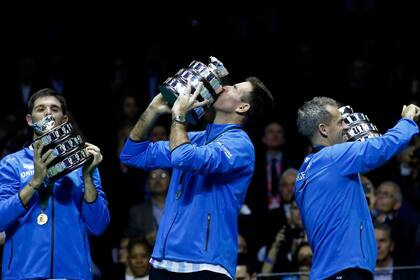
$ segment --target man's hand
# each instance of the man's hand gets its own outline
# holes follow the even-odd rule
[[[198,107],[207,105],[210,101],[206,100],[199,102],[196,100],[203,87],[203,83],[201,81],[199,84],[194,93],[191,96],[191,85],[189,81],[188,83],[185,91],[178,95],[178,97],[174,104],[172,108],[172,114],[175,115],[186,115],[186,113],[193,109]]]
[[[103,159],[103,157],[101,153],[100,154],[100,149],[96,146],[92,144],[88,143],[85,143],[86,146],[85,149],[87,152],[89,154],[93,156],[93,160],[92,161],[89,165],[85,165],[83,168],[83,176],[85,176],[91,174],[92,172],[99,164]]]
[[[158,115],[161,115],[167,113],[171,113],[171,109],[169,107],[167,103],[164,99],[163,95],[160,93],[154,97],[149,106],[149,107],[152,111]]]
[[[408,118],[412,120],[417,121],[420,115],[420,108],[417,106],[413,104],[407,105],[409,106],[404,105],[402,111],[401,116],[404,118]]]
[[[50,157],[48,156],[52,153],[51,149],[44,153],[43,155],[41,154],[44,147],[42,143],[39,141],[37,141],[33,144],[34,148],[34,175],[32,181],[32,187],[37,188],[43,183],[47,175],[47,166],[54,158],[55,157]]]
[[[129,136],[131,140],[136,141],[143,141],[147,140],[150,133],[156,121],[162,114],[167,113],[172,113],[167,103],[164,99],[162,94],[160,93],[155,96],[145,111],[138,120],[135,125],[131,130]]]

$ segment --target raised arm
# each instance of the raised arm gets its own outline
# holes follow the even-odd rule
[[[156,121],[159,117],[161,115],[165,113],[170,113],[171,111],[164,99],[162,94],[160,93],[156,95],[145,111],[141,116],[135,125],[130,132],[129,136],[131,140],[138,142],[139,141],[143,141],[147,140],[150,133],[154,126]]]
[[[170,162],[170,156],[169,143],[166,141],[161,141],[154,143],[149,142],[148,139],[150,133],[154,126],[156,121],[162,114],[171,112],[171,111],[163,98],[162,94],[158,94],[149,105],[130,132],[129,138],[126,142],[120,155],[120,161],[129,166],[146,169],[165,168],[171,167]]]
[[[340,168],[342,175],[367,172],[382,165],[393,156],[407,146],[413,136],[414,135],[419,132],[417,124],[415,122],[418,118],[420,114],[420,108],[412,104],[404,107],[401,114],[403,118],[398,122],[396,126],[389,130],[381,137],[369,139],[364,142],[359,142],[345,143],[332,147],[331,151],[331,158]]]

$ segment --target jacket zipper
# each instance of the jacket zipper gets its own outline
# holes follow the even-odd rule
[[[186,172],[181,172],[181,173],[178,184],[178,189],[176,192],[175,198],[177,201],[180,197],[182,193],[182,188],[185,178]],[[173,220],[167,232],[167,234],[164,241],[163,247],[163,251],[162,253],[164,259],[165,257],[165,253],[167,240],[170,232],[176,220],[178,213],[178,211],[177,211]]]
[[[13,239],[11,239],[11,253],[8,265],[8,270],[10,270],[13,257]]]
[[[207,226],[206,235],[205,250],[206,251],[208,250],[208,246],[210,231],[211,218],[211,214],[209,213],[208,212],[207,221]]]
[[[53,278],[54,272],[54,232],[54,192],[52,188],[51,193],[51,202],[52,206],[51,217],[51,248],[50,271],[50,278]]]
[[[175,215],[175,216],[167,232],[163,246],[163,251],[162,256],[163,254],[162,258],[164,259],[165,257],[165,253],[167,240],[172,227],[173,227],[174,224],[176,220],[178,212]]]
[[[360,225],[360,242],[361,250],[363,257],[364,259],[365,257],[365,256],[363,248],[362,232],[363,230],[363,222],[361,222]]]

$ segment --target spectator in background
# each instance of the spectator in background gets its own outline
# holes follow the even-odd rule
[[[122,97],[121,104],[121,113],[119,122],[118,141],[117,154],[119,155],[129,134],[130,131],[134,125],[138,117],[139,109],[137,102],[137,98],[133,95],[126,95]],[[125,171],[126,169],[122,167],[122,170]]]
[[[394,177],[396,181],[401,187],[401,192],[403,196],[404,201],[408,202],[416,208],[419,213],[420,211],[420,136],[416,135],[413,139],[412,143],[397,156],[398,162],[398,174]]]
[[[128,265],[128,244],[131,238],[126,237],[122,237],[119,241],[118,247],[112,249],[112,267],[105,274],[103,278],[107,280],[124,279],[124,277],[133,277],[133,273]]]
[[[278,238],[279,233],[283,227],[287,227],[288,250],[287,248],[285,252],[283,247],[282,257],[286,258],[286,254],[291,251],[291,241],[292,239],[289,232],[290,229],[302,228],[302,223],[299,214],[293,218],[292,212],[296,209],[296,204],[294,200],[294,185],[296,180],[297,170],[293,168],[289,168],[282,173],[278,186],[278,191],[280,194],[280,198],[281,204],[279,208],[269,210],[267,214],[259,218],[260,224],[257,229],[259,229],[257,235],[258,236],[259,254],[258,252],[259,260],[263,262],[266,254],[266,250],[273,244],[274,240]],[[276,265],[273,271],[278,272],[292,271],[294,268],[284,263],[283,265]],[[288,264],[291,260],[290,254],[288,258],[289,259]]]
[[[236,276],[235,280],[256,280],[256,274],[253,263],[247,254],[240,253],[239,255],[238,253],[238,258],[236,268]]]
[[[167,141],[169,137],[168,131],[166,127],[162,124],[158,125],[156,125],[152,130],[150,137],[150,141],[152,142],[163,141]]]
[[[255,211],[257,216],[263,216],[270,209],[274,209],[280,207],[281,201],[278,185],[281,175],[291,164],[285,147],[286,143],[285,132],[283,127],[280,123],[273,121],[266,125],[261,141],[263,145],[262,153],[257,154],[255,174],[247,196],[247,203],[253,212]]]
[[[391,238],[391,227],[387,224],[380,224],[375,226],[375,237],[377,244],[377,250],[378,256],[376,264],[376,272],[374,278],[375,280],[379,280],[392,279],[393,267],[394,265],[392,253],[394,248],[394,243]]]
[[[360,176],[363,188],[368,205],[369,208],[372,214],[375,206],[376,197],[375,193],[376,191],[373,184],[367,176],[363,175]]]
[[[247,254],[248,252],[247,246],[247,242],[245,238],[240,234],[238,234],[238,254],[245,253],[243,254]]]
[[[277,232],[273,242],[269,246],[269,250],[263,260],[262,272],[266,273],[277,272],[292,272],[297,271],[298,267],[294,257],[300,244],[307,241],[307,237],[303,228],[303,225],[299,210],[294,200],[291,205],[291,216],[290,223],[286,224],[281,228]]]
[[[127,236],[132,237],[138,236],[141,237],[150,237],[155,236],[162,216],[171,175],[169,171],[161,169],[157,169],[149,172],[147,184],[146,185],[151,195],[150,198],[139,204],[131,207],[129,213],[128,227],[126,232]]]
[[[294,258],[293,258],[296,263],[297,267],[297,271],[301,273],[299,279],[300,280],[305,280],[309,279],[309,272],[311,271],[313,254],[310,245],[306,242],[301,242],[295,251]]]
[[[414,250],[414,246],[416,238],[416,233],[419,222],[418,214],[410,204],[403,201],[399,185],[391,181],[384,181],[378,187],[376,193],[376,200],[374,212],[374,220],[375,224],[390,224],[392,231],[392,238],[395,244],[394,249],[394,266],[402,266],[415,265],[417,252]]]
[[[128,253],[127,263],[132,273],[132,276],[126,274],[125,280],[149,280],[149,260],[151,255],[152,249],[150,245],[145,239],[139,238],[134,238],[129,241],[127,249]]]

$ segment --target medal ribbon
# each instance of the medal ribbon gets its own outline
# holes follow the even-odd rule
[[[39,189],[38,192],[39,197],[41,206],[41,211],[44,212],[44,211],[47,207],[49,199],[52,193],[52,188],[54,185],[54,181],[49,181],[46,187],[42,188]]]

